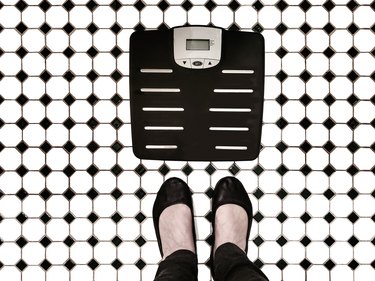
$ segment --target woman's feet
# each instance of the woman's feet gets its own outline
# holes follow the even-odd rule
[[[163,258],[164,259],[175,251],[185,249],[195,253],[196,249],[195,242],[195,229],[193,219],[193,209],[191,193],[187,184],[179,178],[170,178],[163,183],[157,195],[153,208],[153,217],[155,230],[160,251]]]

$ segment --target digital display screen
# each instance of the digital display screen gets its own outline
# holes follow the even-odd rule
[[[186,39],[186,50],[210,50],[210,40],[208,39]]]

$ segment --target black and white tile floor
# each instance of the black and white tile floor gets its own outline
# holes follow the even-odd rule
[[[194,193],[198,239],[200,280],[210,280],[209,270],[206,265],[210,247],[210,197],[215,183],[223,176],[234,175],[243,182],[250,195],[255,211],[249,254],[272,280],[375,281],[375,47],[375,3],[368,0],[279,0],[170,0],[113,0],[50,0],[0,0],[0,281],[152,280],[160,257],[153,229],[151,210],[157,190],[167,177],[177,176],[187,181]],[[258,160],[245,162],[180,162],[139,160],[132,153],[130,131],[128,76],[129,37],[133,30],[171,27],[187,23],[216,26],[263,33],[266,43],[266,83],[262,149]]]

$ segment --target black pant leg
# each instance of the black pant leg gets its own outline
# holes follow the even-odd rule
[[[198,268],[197,263],[197,256],[192,252],[188,250],[179,250],[174,252],[163,260],[159,265],[154,281],[197,281]]]
[[[215,281],[268,281],[268,279],[264,273],[253,263],[249,260],[245,252],[242,251],[239,247],[232,243],[225,243],[217,248],[215,254],[214,265]]]

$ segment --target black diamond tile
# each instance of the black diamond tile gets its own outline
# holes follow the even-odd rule
[[[119,129],[123,124],[122,120],[117,117],[111,121],[111,125],[116,129]]]
[[[260,11],[264,6],[262,2],[258,0],[257,1],[252,4],[254,5],[252,5],[255,10]]]
[[[22,177],[26,175],[29,171],[25,166],[21,164],[16,170],[17,174]]]
[[[359,265],[359,263],[355,260],[353,259],[349,264],[348,262],[348,266],[353,270],[355,270]]]
[[[64,220],[69,224],[71,224],[75,219],[75,218],[70,212],[68,213],[64,216]]]
[[[139,237],[135,240],[135,241],[138,246],[141,247],[145,244],[146,244],[146,240],[141,236]]]
[[[122,150],[124,146],[118,141],[116,141],[111,145],[111,149],[117,153],[121,151]],[[94,148],[96,152],[96,150],[100,147],[96,144],[97,148],[96,147]],[[92,152],[94,152],[93,150]]]
[[[134,27],[134,30],[137,31],[141,31],[145,30],[145,27],[140,23]]]
[[[47,70],[46,70],[42,72],[39,77],[45,82],[48,82],[52,76]]]
[[[276,148],[281,152],[283,152],[289,147],[282,141],[280,142],[276,145]]]
[[[139,223],[143,222],[146,218],[146,216],[141,212],[139,212],[135,217],[135,218]]]
[[[115,46],[111,51],[112,57],[113,55],[116,59],[117,58],[124,52],[117,46]]]
[[[279,174],[283,176],[284,174],[285,176],[285,172],[286,174],[289,170],[285,165],[281,164],[276,170]]]
[[[87,73],[86,77],[92,82],[93,82],[100,76],[93,70],[92,70],[88,73]]]
[[[49,144],[50,143],[46,141],[39,147],[44,153],[48,153],[51,149],[53,147]]]
[[[91,165],[87,168],[86,172],[92,176],[95,176],[99,171],[99,169],[93,164]]]
[[[351,58],[355,58],[359,53],[359,52],[354,46],[350,48],[347,52],[347,53]]]
[[[323,147],[326,151],[330,153],[331,152],[335,149],[336,146],[330,141],[326,142],[323,146]]]
[[[301,31],[306,34],[311,30],[311,27],[306,23],[304,23],[300,28]]]
[[[287,216],[284,212],[280,212],[276,218],[278,218],[276,219],[282,223],[285,222],[285,221],[288,217]]]
[[[117,236],[115,236],[112,240],[111,242],[117,247],[123,242],[121,238]]]
[[[122,73],[117,70],[116,70],[111,74],[111,78],[116,82],[120,81],[121,80],[123,76]]]
[[[71,177],[75,172],[75,170],[70,164],[63,169],[64,174],[68,177]]]
[[[27,73],[22,70],[20,71],[16,74],[16,78],[21,82],[23,82],[29,77]]]
[[[301,96],[299,100],[304,106],[307,106],[312,100],[310,96],[306,94],[305,94]]]
[[[99,195],[98,191],[94,188],[92,188],[86,193],[86,197],[87,196],[91,199],[93,200],[94,199]]]
[[[21,200],[23,200],[28,197],[29,193],[23,188],[21,188],[17,191],[16,196]]]
[[[63,123],[64,127],[70,130],[71,129],[77,124],[75,123],[70,117],[66,119]]]
[[[112,96],[111,101],[113,104],[117,106],[118,105],[122,102],[123,98],[122,100],[121,96],[116,93],[116,94]]]
[[[212,198],[214,194],[214,192],[212,188],[210,187],[205,191],[205,195],[206,194],[208,198]]]
[[[236,0],[232,0],[229,4],[229,6],[228,4],[229,8],[233,11],[236,11],[240,6],[240,5]]]
[[[324,241],[326,245],[330,247],[331,246],[335,243],[335,240],[329,235]]]
[[[300,195],[305,199],[309,198],[310,197],[312,193],[306,188],[305,188],[301,191]]]
[[[123,265],[121,261],[117,259],[115,259],[111,264],[114,268],[118,270],[119,269],[120,269],[122,265]]]
[[[323,170],[323,171],[326,175],[330,176],[336,171],[334,167],[333,166],[329,164],[329,165],[326,166]]]
[[[276,193],[277,195],[280,199],[283,199],[289,194],[282,188]]]
[[[16,148],[20,153],[24,153],[29,147],[24,141],[21,141],[16,147]]]
[[[334,196],[335,196],[335,193],[329,188],[325,191],[324,191],[323,195],[329,200]],[[327,167],[329,167],[328,165]]]
[[[25,262],[25,261],[21,259],[22,260],[20,260],[16,263],[16,267],[21,271],[22,271],[28,266]]]
[[[306,117],[304,117],[299,123],[299,125],[305,129],[307,129],[311,126],[312,122]]]
[[[67,0],[67,2],[66,0],[62,6],[63,6],[68,12],[72,10],[75,6],[73,2],[69,0]]]
[[[22,130],[26,128],[29,124],[25,118],[21,117],[21,118],[17,120],[16,124],[18,127],[19,128]]]
[[[164,23],[162,23],[156,28],[159,30],[168,30],[169,28],[169,26]]]
[[[39,242],[42,246],[46,248],[47,247],[53,242],[46,236],[44,236]]]
[[[287,266],[288,265],[285,261],[285,260],[282,259],[280,260],[276,263],[276,265],[280,270],[284,270]]]
[[[92,58],[96,57],[96,56],[99,52],[95,47],[91,47],[85,52]]]
[[[147,171],[146,167],[142,164],[139,164],[134,170],[139,176],[143,176]]]
[[[289,99],[283,94],[281,93],[276,99],[276,100],[280,105],[284,105]]]
[[[44,1],[40,2],[38,6],[45,12],[49,10],[49,9],[52,5],[46,0],[42,0]]]
[[[302,1],[299,5],[299,7],[305,12],[307,12],[311,7],[312,6],[310,2],[306,0]]]
[[[210,0],[206,2],[204,6],[210,11],[211,11],[217,7],[216,3],[214,1]]]
[[[28,218],[25,214],[21,212],[21,213],[16,216],[16,218],[22,225]]]
[[[123,193],[122,194],[121,190],[116,187],[111,193],[111,194],[116,200],[120,198],[121,197]]]
[[[70,93],[68,94],[67,94],[63,100],[68,106],[72,105],[76,100],[74,97],[74,95],[73,97]]]
[[[113,166],[110,171],[116,176],[118,176],[123,172],[123,168],[117,164]]]
[[[99,263],[94,259],[90,260],[90,261],[87,265],[93,270],[95,270],[99,265]]]
[[[48,188],[44,188],[39,194],[45,201],[49,199],[52,195],[52,194],[49,190]]]
[[[306,247],[311,243],[311,239],[309,237],[305,236],[300,240],[300,243]]]
[[[311,217],[308,213],[305,212],[300,218],[304,223],[308,223],[306,222],[310,221]]]
[[[98,5],[95,1],[91,0],[86,4],[86,6],[90,11],[94,11],[98,6]]]
[[[281,58],[283,58],[288,52],[285,48],[281,47],[276,51],[276,54]]]
[[[160,166],[158,170],[163,176],[167,175],[169,173],[170,169],[166,164],[164,164]]]
[[[44,47],[40,52],[41,55],[45,58],[47,58],[52,52],[46,47]]]
[[[193,7],[193,5],[189,0],[186,0],[186,2],[185,0],[181,6],[185,9],[183,10],[188,11]]]
[[[122,28],[118,23],[115,23],[115,24],[111,26],[110,30],[115,34],[117,35],[117,34],[121,32]]]
[[[15,4],[15,6],[18,10],[22,12],[23,11],[28,7],[28,5],[25,1],[21,0],[19,1]]]
[[[335,28],[331,23],[327,23],[323,28],[323,29],[329,36],[335,29]]]
[[[94,223],[100,218],[93,212],[91,213],[90,214],[87,218],[91,221],[90,222]]]
[[[72,259],[71,261],[70,257],[64,264],[64,265],[70,272],[76,265]]]
[[[89,119],[86,124],[92,129],[94,129],[99,125],[99,121],[93,117]]]
[[[330,0],[326,1],[323,5],[323,6],[327,11],[331,11],[335,6],[334,2],[333,2]]]
[[[352,141],[347,147],[347,149],[353,153],[355,153],[359,148],[359,146],[356,142]]]
[[[91,23],[91,24],[87,26],[87,30],[92,34],[94,34],[99,28],[93,23]]]
[[[353,200],[359,195],[358,191],[354,188],[351,188],[349,192],[346,194]]]
[[[139,11],[141,11],[145,6],[145,4],[140,0],[136,2],[133,6]]]
[[[87,148],[89,151],[93,153],[99,149],[99,145],[94,141],[91,141],[87,146]]]
[[[276,241],[280,246],[284,246],[288,241],[286,240],[284,236],[281,235]]]
[[[309,57],[312,52],[308,47],[304,47],[303,50],[302,48],[300,52],[299,52],[305,59]]]
[[[327,58],[331,58],[335,53],[335,51],[330,47],[329,47],[325,49],[323,53]]]
[[[21,59],[25,57],[28,53],[28,51],[24,48],[21,46],[16,52],[16,53]],[[1,55],[1,49],[0,51],[0,57]]]
[[[304,71],[299,75],[300,79],[302,79],[305,83],[310,80],[310,78],[313,76],[306,70]]]
[[[331,105],[337,100],[330,94],[328,94],[323,100],[326,104],[330,106]]]
[[[146,265],[146,263],[141,259],[139,259],[135,264],[138,269],[142,270]]]
[[[91,95],[87,97],[86,101],[92,105],[95,105],[99,100],[99,99],[96,95],[92,93]]]
[[[52,171],[48,165],[45,165],[41,168],[40,168],[39,172],[45,177],[47,177]]]
[[[259,188],[257,188],[253,194],[257,199],[260,199],[264,194],[264,192]]]
[[[258,223],[265,218],[264,217],[260,212],[257,212],[254,216],[254,220],[258,222]]]
[[[287,79],[288,76],[285,72],[281,70],[276,76],[277,79],[281,82],[282,82],[286,79]]]
[[[183,173],[188,176],[189,175],[190,175],[193,170],[191,166],[188,164],[186,164],[182,169]]]
[[[75,74],[73,72],[69,71],[68,71],[64,73],[63,78],[69,82],[70,82],[75,78]]]
[[[51,29],[51,28],[47,23],[43,23],[45,24],[41,25],[39,29],[45,34],[47,34]]]
[[[259,247],[259,246],[263,244],[264,242],[263,238],[259,236],[255,237],[253,241],[255,245]]]
[[[353,23],[347,27],[348,31],[352,34],[354,35],[359,29],[359,27]]]
[[[345,5],[349,8],[347,9],[349,9],[353,12],[354,11],[358,8],[359,5],[356,1],[352,0],[350,1]]]
[[[27,29],[27,27],[22,21],[16,26],[16,30],[17,29],[19,33],[23,34]]]
[[[311,262],[307,259],[305,258],[300,264],[300,266],[306,270],[311,266]]]
[[[44,106],[47,106],[52,100],[52,99],[48,94],[44,94],[39,100]]]
[[[331,270],[337,265],[330,259],[328,260],[324,263],[324,266],[329,270]]]
[[[68,246],[69,247],[70,247],[76,242],[69,236],[67,236],[64,240],[64,244]]]
[[[358,127],[359,123],[360,124],[358,120],[356,118],[352,117],[346,124],[353,130]]]
[[[283,11],[289,6],[288,3],[283,0],[281,0],[276,3],[276,7],[281,11]]]
[[[122,216],[117,212],[116,212],[112,215],[111,219],[116,223],[120,222],[122,218]]]
[[[353,107],[359,100],[359,98],[355,95],[353,94],[347,98],[347,100]]]
[[[135,193],[136,196],[140,199],[142,199],[146,194],[146,192],[141,188],[139,188]]]
[[[253,168],[254,173],[258,175],[259,176],[262,172],[263,174],[264,168],[259,164],[257,165]]]
[[[63,195],[67,200],[71,200],[76,194],[71,188],[67,188],[64,192]]]
[[[284,129],[288,124],[288,123],[282,116],[276,123],[276,124],[280,129]]]
[[[335,218],[329,211],[324,217],[325,220],[329,223],[331,223]]]
[[[281,23],[276,27],[276,31],[281,35],[284,34],[287,30],[288,29],[287,26],[282,23]]]
[[[347,172],[348,173],[352,176],[356,175],[359,171],[359,170],[354,164],[352,165],[346,170]]]
[[[68,153],[72,152],[75,148],[76,147],[71,141],[67,141],[63,146],[63,147]]]
[[[355,223],[359,218],[359,216],[354,212],[352,212],[348,217],[349,220],[353,223]]]
[[[117,12],[117,11],[121,9],[122,5],[122,3],[120,1],[116,0],[115,0],[111,2],[110,6],[113,10]]]
[[[330,117],[326,119],[323,123],[324,126],[328,129],[332,129],[336,124]]]
[[[51,219],[51,218],[48,213],[44,212],[46,213],[42,213],[44,214],[40,216],[40,220],[45,224],[47,224]]]
[[[260,33],[265,29],[258,23],[256,23],[252,28],[253,31],[256,32]]]
[[[236,175],[240,170],[240,169],[236,164],[235,162],[234,165],[233,163],[229,169],[228,168],[229,172],[233,175]]]
[[[210,175],[212,175],[216,170],[215,166],[210,163],[205,169],[206,172]]]

